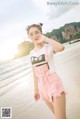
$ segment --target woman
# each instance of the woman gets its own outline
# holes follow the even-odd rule
[[[34,81],[34,97],[36,101],[40,99],[41,97],[44,100],[55,116],[55,119],[66,119],[66,104],[65,95],[65,91],[60,78],[55,71],[54,66],[53,58],[54,52],[59,52],[64,50],[64,46],[60,43],[56,41],[46,37],[43,35],[42,34],[42,23],[38,24],[33,24],[29,26],[26,28],[28,36],[33,42],[35,46],[35,47],[31,52],[30,54],[32,66],[33,67]]]

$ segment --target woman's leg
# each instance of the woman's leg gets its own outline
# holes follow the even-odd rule
[[[50,102],[46,100],[44,100],[47,105],[54,115],[54,107],[51,102]]]
[[[66,101],[64,92],[62,92],[60,97],[58,97],[54,99],[53,100],[52,105],[53,103],[55,114],[55,119],[66,119]]]

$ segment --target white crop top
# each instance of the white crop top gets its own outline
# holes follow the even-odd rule
[[[49,68],[50,71],[53,72],[55,71],[54,63],[54,59],[53,46],[50,44],[44,44],[44,45],[39,51],[35,51],[34,48],[30,53],[31,62],[32,66],[37,66],[42,65],[46,63],[48,64]],[[47,61],[45,57],[45,56],[47,56]]]

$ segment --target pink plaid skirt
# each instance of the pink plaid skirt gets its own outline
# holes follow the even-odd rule
[[[59,97],[60,96],[62,92],[66,93],[61,80],[59,76],[58,76],[56,72],[50,72],[46,64],[45,64],[43,65],[42,65],[38,67],[34,67],[35,72],[38,78],[38,86],[40,97],[45,100],[47,100],[51,102],[55,99],[53,98]]]

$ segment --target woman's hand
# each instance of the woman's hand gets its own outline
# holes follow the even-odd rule
[[[37,39],[37,43],[44,43],[45,41],[46,36],[45,38],[45,36],[41,34],[38,40]]]
[[[58,52],[65,50],[64,49],[64,48],[63,44],[59,43],[60,42],[53,40],[55,39],[51,39],[41,34],[37,42],[41,43],[45,43],[50,44],[53,46],[53,51]]]
[[[38,101],[40,99],[40,95],[37,89],[36,91],[35,89],[34,94],[35,101]]]

